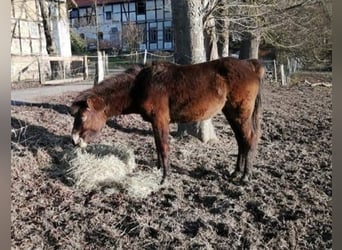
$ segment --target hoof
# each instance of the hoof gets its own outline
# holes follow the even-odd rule
[[[241,183],[244,184],[248,184],[250,180],[250,179],[249,175],[243,175],[240,180]]]
[[[235,171],[231,173],[229,177],[232,179],[236,178],[239,172],[240,171],[236,171],[235,169]]]
[[[164,170],[162,175],[162,179],[161,180],[160,185],[163,185],[164,184],[167,177],[166,171]]]
[[[164,177],[163,176],[160,182],[160,185],[163,185],[165,182],[166,178]]]

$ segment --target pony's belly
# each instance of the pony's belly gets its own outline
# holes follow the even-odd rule
[[[225,82],[221,81],[213,81],[207,86],[189,88],[185,91],[178,93],[172,93],[171,103],[169,103],[170,107],[170,114],[171,120],[174,120],[174,122],[184,122],[199,121],[208,119],[212,117],[221,111],[226,102],[227,90]]]
[[[195,104],[181,105],[175,105],[179,107],[178,108],[174,107],[173,110],[171,107],[171,122],[178,122],[180,123],[198,121],[206,120],[210,118],[211,118],[221,111],[224,105],[225,105],[225,101],[217,101],[215,102],[203,102]]]

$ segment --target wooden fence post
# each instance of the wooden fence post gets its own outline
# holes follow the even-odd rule
[[[277,81],[277,71],[276,60],[273,60],[274,66],[274,77],[276,83]]]
[[[143,63],[145,66],[147,59],[147,49],[145,49],[144,52],[144,58]]]
[[[44,69],[42,56],[41,58],[39,55],[38,60],[38,64],[39,76],[39,80],[40,84],[45,84]]]
[[[284,65],[282,64],[280,65],[281,77],[281,85],[284,86],[286,85],[286,78],[284,70]]]
[[[107,56],[104,50],[102,53],[102,57],[103,67],[104,74],[105,76],[108,72],[108,69]]]
[[[67,79],[66,78],[66,71],[65,66],[66,68],[65,60],[62,61],[63,73],[63,80]]]
[[[88,64],[87,55],[83,56],[83,70],[84,68],[83,73],[83,78],[85,81],[88,77]]]
[[[97,58],[98,56],[97,62],[95,74],[94,85],[98,84],[98,83],[104,79],[104,65],[103,61],[102,54],[99,50],[97,53]]]

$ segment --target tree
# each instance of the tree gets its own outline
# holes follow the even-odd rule
[[[143,40],[143,31],[141,27],[143,27],[133,22],[130,21],[123,25],[122,30],[122,42],[123,40],[126,44],[126,46],[130,52],[131,53],[137,51],[139,43]]]
[[[72,31],[70,33],[71,43],[71,47],[73,55],[74,54],[81,54],[85,53],[86,49],[86,43],[84,39],[78,34]]]
[[[176,31],[174,35],[175,45],[175,62],[181,64],[192,64],[206,61],[204,42],[203,25],[203,20],[202,3],[197,0],[180,0],[178,1],[172,1],[171,5],[173,16],[173,26]],[[217,140],[211,120],[210,118],[209,120],[184,124],[178,124],[178,134],[181,135],[191,134],[205,142],[212,140]]]
[[[229,9],[230,17],[230,28],[235,36],[240,37],[241,41],[241,47],[239,57],[241,59],[254,58],[258,59],[259,46],[262,39],[262,30],[265,25],[265,15],[270,8],[273,4],[273,0],[240,0],[230,3],[225,6]]]
[[[55,45],[53,39],[51,28],[51,22],[49,13],[48,2],[45,0],[39,0],[39,4],[41,12],[42,19],[46,41],[46,48],[49,55],[56,55],[56,50]]]
[[[229,9],[229,20],[230,24],[229,29],[233,35],[242,38],[242,47],[240,53],[240,58],[248,58],[252,57],[257,58],[259,45],[262,43],[271,45],[276,48],[281,53],[286,54],[285,58],[277,58],[284,61],[288,57],[292,56],[300,59],[304,65],[309,65],[315,62],[322,62],[327,61],[331,63],[331,18],[332,0],[237,0],[225,2],[225,7]]]
[[[40,8],[42,19],[45,37],[46,39],[46,48],[49,56],[56,56],[57,54],[56,45],[52,31],[51,26],[52,21],[51,19],[50,6],[50,2],[45,0],[38,0]],[[54,79],[58,78],[60,74],[62,67],[61,63],[58,61],[50,61],[51,73],[51,78]]]
[[[192,0],[182,0],[178,1],[172,1],[171,5],[173,16],[173,26],[176,31],[174,35],[175,43],[175,59],[177,63],[184,64],[189,64],[203,62],[205,61],[204,47],[203,30],[201,7],[202,6],[200,1]]]
[[[207,58],[207,60],[211,60],[216,59],[220,57],[224,57],[229,55],[229,13],[224,0],[217,0],[213,1],[205,0],[203,3],[203,25],[205,40],[205,47]]]
[[[331,35],[332,31],[331,27],[332,7],[332,0],[318,0],[316,1],[303,1],[296,4],[279,6],[276,6],[277,13],[281,13],[280,18],[276,18],[275,16],[269,18],[269,23],[278,28],[270,28],[263,33],[263,39],[268,43],[273,45],[281,52],[278,58],[283,64],[290,57],[298,58],[305,68],[317,67],[330,67],[332,59],[332,44]]]

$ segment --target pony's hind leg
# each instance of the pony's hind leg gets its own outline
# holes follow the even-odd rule
[[[249,174],[252,163],[252,161],[254,157],[254,150],[253,135],[248,136],[248,134],[254,134],[248,129],[242,129],[242,134],[240,138],[240,142],[238,146],[238,157],[237,164],[235,170],[232,175],[232,177],[234,177],[238,175],[242,170],[241,181],[248,181]]]
[[[243,165],[244,167],[243,172],[241,177],[241,181],[246,182],[248,181],[250,174],[250,170],[252,166],[256,150],[258,139],[258,131],[254,131],[252,126],[252,122],[251,119],[247,119],[242,125],[241,123],[242,133],[242,145],[243,143],[242,149],[241,156],[243,160]]]
[[[249,138],[245,138],[247,139],[245,149],[246,147],[246,151],[244,153],[243,151],[244,163],[244,170],[242,174],[241,179],[242,181],[247,182],[250,175],[250,170],[252,166],[253,160],[255,155],[256,147],[256,142],[257,140],[255,135],[252,131],[251,133],[251,135]]]
[[[244,167],[245,159],[244,155],[243,157],[244,146],[242,132],[238,125],[236,121],[233,120],[228,118],[228,115],[225,115],[233,131],[237,142],[238,148],[238,152],[237,159],[234,171],[230,174],[231,179],[232,178],[235,178],[240,172],[242,167]]]
[[[257,137],[253,131],[252,127],[252,123],[250,118],[242,119],[242,117],[234,118],[231,117],[231,113],[226,109],[222,109],[223,112],[230,124],[234,133],[238,146],[238,153],[236,165],[235,169],[229,177],[233,178],[237,177],[241,172],[243,170],[241,177],[241,181],[247,181],[255,150],[257,141]]]
[[[163,172],[162,179],[160,184],[163,184],[165,180],[169,170],[169,153],[170,151],[168,142],[169,130],[169,126],[167,122],[167,121],[154,120],[152,123],[153,130],[155,142],[157,150],[158,158],[158,168],[162,167]]]

